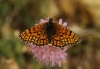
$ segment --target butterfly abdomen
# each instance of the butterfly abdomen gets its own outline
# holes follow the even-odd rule
[[[55,34],[56,30],[55,31],[54,23],[52,22],[48,22],[46,25],[46,31],[48,39],[48,42],[51,43],[53,35]]]

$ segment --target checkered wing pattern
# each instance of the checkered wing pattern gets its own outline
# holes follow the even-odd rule
[[[48,45],[46,44],[48,44],[48,40],[47,35],[44,29],[46,24],[47,23],[44,23],[36,25],[31,28],[26,30],[23,32],[22,33],[20,36],[20,39],[26,43],[32,43],[38,46]]]
[[[56,33],[57,34],[53,35],[52,44],[56,46],[56,47],[60,47],[69,46],[76,44],[80,41],[79,37],[73,32],[67,28],[57,23],[54,23],[54,24],[56,27]]]

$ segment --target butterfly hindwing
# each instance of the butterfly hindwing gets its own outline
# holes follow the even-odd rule
[[[57,23],[54,23],[55,26],[57,30],[56,29],[56,33],[53,37],[52,43],[53,45],[58,47],[62,47],[70,45],[73,45],[79,42],[80,40],[78,36],[73,32],[67,28]]]
[[[23,32],[22,33],[20,36],[20,39],[23,41],[27,43],[31,43],[35,44],[39,46],[42,46],[48,44],[48,39],[44,29],[46,24],[47,23],[44,23],[36,25],[31,28],[26,30]]]

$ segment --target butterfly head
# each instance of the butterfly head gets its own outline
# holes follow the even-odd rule
[[[53,19],[51,18],[50,17],[49,22],[53,22]]]

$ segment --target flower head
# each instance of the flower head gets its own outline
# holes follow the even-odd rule
[[[67,47],[63,49],[65,50],[60,49],[62,48],[58,48],[54,46],[50,46],[46,45],[47,46],[41,46],[39,47],[35,45],[31,44],[29,45],[32,46],[31,50],[33,54],[34,52],[34,57],[37,58],[38,61],[43,63],[47,63],[45,64],[48,65],[50,63],[52,67],[56,65],[54,64],[58,64],[61,68],[61,62],[66,62],[66,57],[67,55],[65,51],[67,50]]]
[[[61,68],[61,62],[66,62],[67,53],[65,52],[67,49],[67,47],[64,47],[63,50],[60,48],[58,48],[52,45],[38,46],[37,46],[34,44],[29,44],[32,48],[31,47],[32,54],[33,52],[35,59],[36,57],[38,61],[46,64],[46,65],[51,64],[52,67],[56,65],[54,64],[58,64]],[[45,20],[41,19],[39,23],[41,24],[42,23],[50,21],[49,20],[49,18],[46,19],[48,20]],[[59,20],[59,24],[60,24],[64,26],[68,25],[67,24],[66,22],[64,23],[62,23],[62,19]],[[38,24],[37,23],[37,25],[38,25]]]

